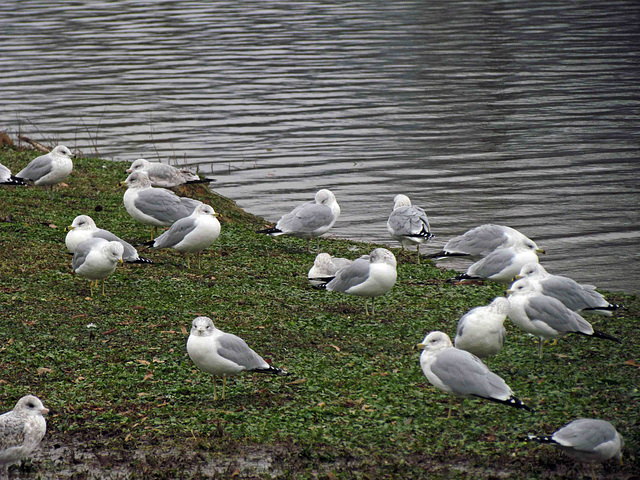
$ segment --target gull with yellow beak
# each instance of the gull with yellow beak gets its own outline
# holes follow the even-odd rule
[[[104,285],[104,280],[113,274],[116,268],[118,262],[123,263],[123,256],[124,248],[122,244],[116,241],[110,241],[100,238],[92,238],[77,245],[72,261],[72,267],[75,273],[92,281],[90,285],[91,296],[93,296],[93,286],[98,287],[98,281],[102,280],[102,295],[105,296]]]

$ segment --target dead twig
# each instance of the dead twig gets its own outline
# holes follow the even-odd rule
[[[51,150],[38,142],[31,139],[25,135],[19,134],[18,135],[18,139],[19,139],[28,143],[34,147],[36,149],[42,152],[47,153]]]

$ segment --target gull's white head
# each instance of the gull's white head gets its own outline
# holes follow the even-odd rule
[[[417,344],[417,348],[421,349],[429,353],[434,353],[438,351],[453,347],[453,345],[448,335],[440,331],[435,331],[429,333],[424,339],[421,343]]]
[[[146,171],[150,164],[152,163],[143,158],[135,160],[131,165],[130,168],[126,170],[127,173],[131,173],[137,171]]]
[[[70,229],[91,230],[97,228],[95,223],[92,218],[86,215],[79,215],[73,220],[72,224],[68,228]]]
[[[329,267],[333,266],[332,265],[331,255],[327,253],[321,253],[316,256],[316,258],[314,261],[314,266],[319,267],[325,266]]]
[[[122,257],[124,252],[124,246],[120,242],[114,241],[110,241],[102,246],[102,251],[104,255],[110,262],[115,263],[123,261]]]
[[[397,263],[396,258],[392,252],[384,248],[375,248],[370,254],[370,263],[385,263],[392,266],[396,268]]]
[[[13,412],[22,416],[39,415],[46,415],[49,411],[49,409],[45,408],[42,402],[38,397],[31,395],[26,395],[18,400],[13,410]]]
[[[63,157],[74,158],[75,156],[66,146],[62,145],[58,145],[50,152],[52,156],[56,157],[57,156]]]
[[[201,215],[209,215],[218,216],[218,215],[210,205],[204,204],[199,204],[194,210],[192,214],[192,216]]]
[[[401,194],[399,194],[394,197],[394,210],[401,207],[407,206],[411,206],[411,201],[408,196]]]
[[[328,205],[332,204],[332,203],[336,202],[335,196],[330,190],[326,189],[321,189],[316,193],[315,197],[315,201],[317,204]]]
[[[204,316],[195,318],[192,322],[191,335],[198,336],[210,336],[214,334],[215,327],[211,318]]]
[[[542,265],[538,263],[532,262],[524,265],[521,269],[520,273],[515,278],[523,278],[535,276],[542,276],[548,273],[547,272]]]
[[[523,278],[514,282],[507,291],[507,294],[511,296],[512,295],[526,294],[540,291],[540,285],[536,282],[529,278]]]
[[[151,182],[146,172],[140,171],[132,172],[123,183],[130,188],[142,188],[151,187]]]
[[[488,306],[491,310],[497,314],[507,315],[510,305],[508,298],[504,297],[496,297]]]

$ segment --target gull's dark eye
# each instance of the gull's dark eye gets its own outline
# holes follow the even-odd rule
[[[27,406],[30,408],[35,408],[35,404],[31,402],[30,402],[26,404],[28,405]]]

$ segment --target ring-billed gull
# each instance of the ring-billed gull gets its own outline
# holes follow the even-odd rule
[[[209,183],[213,181],[212,179],[202,179],[197,175],[187,170],[181,170],[171,165],[158,162],[151,162],[145,159],[139,159],[134,161],[126,172],[131,173],[137,171],[145,172],[148,176],[152,186],[157,187],[170,188],[185,184]]]
[[[394,208],[387,221],[387,229],[392,238],[400,242],[402,250],[405,246],[416,245],[418,262],[420,264],[420,244],[426,242],[434,236],[430,232],[430,228],[427,216],[425,212],[422,208],[412,205],[408,196],[401,194],[394,196]]]
[[[94,238],[84,241],[77,245],[72,261],[72,267],[75,273],[92,281],[90,285],[91,296],[93,296],[93,287],[98,285],[98,281],[102,280],[102,294],[105,295],[104,288],[104,280],[115,272],[117,263],[123,261],[122,259],[124,248],[120,242],[114,241],[110,241],[100,238]]]
[[[154,248],[172,248],[177,251],[185,254],[194,253],[198,255],[198,266],[200,269],[200,252],[208,247],[218,238],[221,229],[220,224],[216,217],[218,215],[210,205],[202,204],[197,206],[193,213],[189,216],[178,220],[168,230],[151,242],[148,243]],[[187,269],[189,267],[189,258],[187,254]]]
[[[28,185],[28,183],[25,179],[12,175],[10,169],[4,165],[0,164],[0,184],[5,185]]]
[[[595,286],[591,285],[584,285],[580,284],[568,277],[550,274],[546,270],[543,266],[537,263],[530,263],[523,266],[516,278],[525,278],[529,279],[531,284],[542,294],[553,297],[559,300],[569,309],[577,312],[590,313],[598,313],[604,315],[610,316],[611,312],[621,307],[620,305],[609,303],[602,294],[598,293]]]
[[[221,331],[215,327],[212,320],[208,317],[201,316],[193,320],[190,335],[187,342],[187,351],[190,358],[199,369],[213,375],[214,393],[214,400],[218,400],[215,380],[217,376],[223,376],[223,385],[222,400],[225,396],[226,378],[246,371],[279,375],[288,375],[287,371],[270,365],[254,351],[250,348],[244,340],[235,335]]]
[[[36,449],[39,445],[46,432],[46,421],[44,417],[49,411],[37,396],[27,395],[18,400],[13,410],[0,415],[0,478],[7,478],[9,466],[18,462]]]
[[[439,389],[452,395],[464,398],[481,398],[520,409],[533,410],[516,397],[513,392],[503,379],[493,372],[476,356],[466,351],[453,347],[450,338],[444,333],[437,330],[428,334],[417,347],[423,350],[420,356],[420,365],[429,382]],[[451,418],[451,404],[450,402],[448,418]]]
[[[78,215],[67,228],[69,230],[65,238],[65,243],[67,248],[70,253],[75,253],[76,247],[82,242],[94,238],[101,238],[110,241],[118,241],[124,246],[123,261],[127,263],[154,263],[146,258],[140,257],[137,251],[132,245],[106,230],[98,228],[92,218],[86,215]]]
[[[132,172],[123,183],[128,187],[123,197],[124,206],[129,214],[137,221],[152,226],[152,236],[155,236],[155,229],[159,226],[169,226],[179,219],[189,216],[201,202],[190,198],[180,197],[170,190],[152,187],[147,174],[143,172]]]
[[[364,255],[349,265],[337,271],[335,278],[326,284],[319,285],[327,290],[371,298],[371,314],[375,315],[374,304],[374,298],[388,293],[393,287],[397,279],[396,259],[392,252],[383,248],[376,248],[368,255]],[[365,313],[369,314],[365,299]]]
[[[509,300],[504,297],[497,297],[487,306],[475,307],[462,316],[458,323],[456,335],[454,342],[456,348],[465,350],[483,359],[497,355],[503,347],[506,337],[506,331],[503,325],[509,310]]]
[[[75,157],[69,149],[63,145],[58,145],[49,153],[35,158],[23,169],[15,176],[33,181],[36,186],[50,186],[50,199],[53,199],[53,185],[60,183],[68,177],[73,168],[73,163],[71,159]]]
[[[521,271],[522,266],[528,263],[539,261],[536,252],[528,247],[519,245],[514,245],[509,247],[502,247],[495,250],[468,267],[466,273],[456,276],[455,280],[461,281],[465,280],[482,279],[486,279],[505,284],[511,283],[516,275]]]
[[[353,263],[353,261],[345,258],[338,257],[334,257],[327,253],[319,253],[314,261],[314,263],[308,273],[308,278],[311,285],[316,286],[329,282],[335,277],[337,271]]]
[[[577,313],[569,309],[561,302],[555,298],[538,293],[529,280],[525,278],[514,282],[508,291],[509,297],[509,311],[508,316],[512,322],[526,332],[539,338],[538,354],[542,359],[542,348],[544,340],[557,339],[571,333],[581,334],[587,336],[603,338],[621,343],[620,340],[610,335],[593,329],[590,323]]]
[[[537,253],[546,253],[541,249],[532,240],[517,230],[507,226],[490,224],[486,224],[474,228],[459,236],[450,239],[444,246],[442,251],[428,256],[430,258],[465,257],[475,261],[485,257],[497,249],[517,245],[527,248]]]
[[[318,238],[318,251],[319,249],[319,237],[325,233],[333,226],[340,214],[340,208],[333,193],[327,189],[321,189],[316,193],[314,201],[305,203],[297,207],[289,213],[280,218],[275,227],[259,230],[257,233],[267,234],[271,236],[287,235],[308,239],[307,246],[309,250],[309,243],[311,238]]]
[[[527,439],[543,443],[551,444],[561,449],[570,457],[581,462],[590,463],[592,479],[596,479],[594,464],[599,463],[615,458],[622,462],[622,450],[624,442],[622,437],[612,424],[604,420],[581,418],[571,422],[558,430],[551,435],[547,436],[529,435]]]

